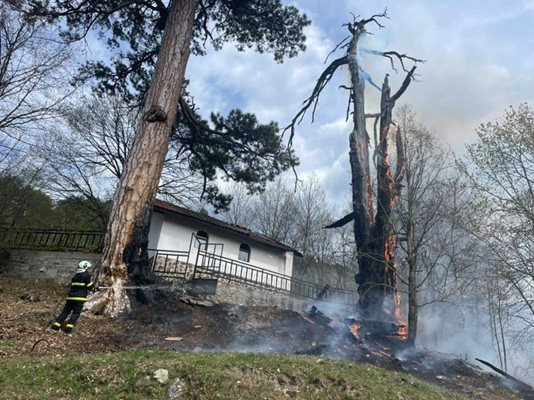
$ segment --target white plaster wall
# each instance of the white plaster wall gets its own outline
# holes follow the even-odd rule
[[[162,227],[160,233],[158,241],[157,250],[189,251],[189,248],[192,234],[203,228],[195,227],[195,226],[184,222],[180,223],[170,220],[168,215],[163,215]]]
[[[150,224],[150,228],[148,238],[149,243],[148,244],[148,249],[158,249],[158,244],[161,232],[164,217],[162,213],[156,212],[152,212]],[[153,254],[149,254],[150,258]],[[151,253],[153,252],[148,252]]]
[[[224,243],[223,257],[239,260],[239,248],[242,242],[246,244],[250,247],[250,259],[249,264],[275,272],[283,274],[285,273],[285,252],[251,241],[247,241],[245,237],[241,237],[234,234],[215,230],[210,236],[210,243]]]
[[[245,237],[240,236],[208,224],[188,220],[166,214],[162,214],[153,212],[151,222],[151,231],[149,237],[149,248],[156,248],[160,250],[189,251],[192,234],[202,230],[209,234],[209,244],[215,243],[224,244],[222,257],[238,260],[239,248],[241,243],[248,244],[251,250],[249,264],[252,266],[266,269],[278,273],[291,276],[292,270],[293,254],[276,249],[251,241],[247,241]],[[196,249],[192,248],[190,259],[196,256]],[[157,237],[157,227],[160,226],[159,237]]]
[[[285,252],[284,254],[285,258],[284,273],[286,275],[293,276],[293,269],[294,253],[292,252]]]

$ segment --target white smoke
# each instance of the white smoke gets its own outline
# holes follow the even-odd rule
[[[482,359],[504,370],[504,366],[501,362],[495,341],[492,337],[489,318],[483,311],[464,303],[462,308],[446,303],[436,303],[420,309],[417,342],[418,347],[452,355],[468,361],[484,370],[492,371],[478,362],[474,358]],[[530,384],[534,384],[534,349],[528,347],[522,346],[507,337],[505,341],[507,348],[508,373]]]

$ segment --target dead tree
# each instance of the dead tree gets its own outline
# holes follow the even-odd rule
[[[414,77],[415,64],[423,61],[395,51],[377,51],[358,47],[360,38],[367,33],[366,26],[372,23],[383,29],[380,19],[387,18],[386,10],[367,19],[354,18],[353,22],[345,25],[351,34],[333,49],[346,48],[345,54],[331,63],[320,76],[311,95],[286,129],[290,130],[292,139],[295,127],[301,121],[308,109],[312,107],[312,120],[321,93],[339,67],[345,65],[349,68],[351,85],[342,87],[350,92],[346,118],[352,113],[353,128],[349,138],[353,212],[327,227],[332,228],[343,226],[354,219],[354,235],[358,253],[359,272],[355,278],[359,288],[359,305],[365,318],[383,319],[384,315],[383,303],[386,296],[396,292],[396,277],[394,260],[396,241],[390,217],[399,195],[404,172],[404,158],[401,145],[397,145],[397,164],[395,174],[392,176],[388,153],[388,145],[393,130],[392,112],[396,102],[404,93]],[[399,89],[392,95],[387,74],[380,89],[364,70],[360,62],[360,53],[364,53],[381,56],[388,58],[393,69],[399,64],[406,75]],[[381,108],[379,113],[367,114],[365,110],[365,82],[381,90]],[[376,197],[373,192],[373,185],[370,166],[370,142],[366,127],[366,118],[374,118],[374,145],[376,161]],[[408,71],[405,62],[409,62],[414,65]],[[400,132],[397,128],[396,140],[400,142]]]

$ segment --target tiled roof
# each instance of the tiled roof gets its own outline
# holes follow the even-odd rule
[[[189,210],[158,199],[154,200],[154,209],[161,212],[166,212],[192,220],[201,222],[227,230],[245,237],[249,240],[257,242],[280,250],[293,252],[296,255],[301,257],[303,255],[296,250],[262,234],[256,233],[246,228],[217,219],[210,216]]]

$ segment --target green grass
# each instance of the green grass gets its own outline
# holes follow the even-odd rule
[[[5,349],[11,349],[16,347],[17,345],[17,344],[14,340],[8,339],[4,339],[0,338],[0,350]]]
[[[226,353],[212,353],[128,351],[98,355],[85,355],[62,358],[29,357],[3,360],[0,366],[0,399],[55,399],[166,399],[169,393],[181,387],[179,399],[363,399],[367,400],[450,399],[466,399],[459,395],[422,382],[411,376],[367,365],[358,365],[311,357]],[[163,385],[151,376],[159,368],[168,369],[170,381]]]

